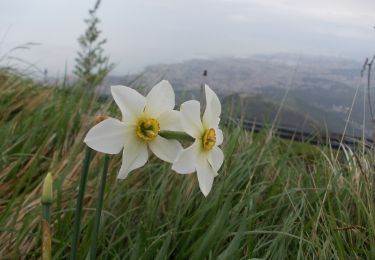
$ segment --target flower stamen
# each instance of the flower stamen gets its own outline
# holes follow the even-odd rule
[[[141,139],[145,141],[151,141],[156,138],[159,132],[160,128],[159,122],[155,119],[151,118],[147,118],[145,119],[141,119],[138,123],[136,130],[136,135]]]
[[[216,134],[214,129],[212,128],[208,129],[207,129],[204,134],[202,139],[203,149],[207,151],[211,150],[215,144],[216,142]]]

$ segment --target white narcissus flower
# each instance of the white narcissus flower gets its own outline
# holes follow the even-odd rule
[[[172,169],[181,174],[188,174],[196,171],[200,189],[206,197],[210,191],[215,177],[223,162],[224,158],[222,150],[217,146],[223,143],[223,134],[219,127],[221,108],[221,104],[216,94],[205,84],[206,102],[206,108],[202,120],[200,117],[200,103],[194,100],[188,101],[182,104],[180,109],[181,115],[181,121],[184,131],[195,139],[194,143],[189,147],[180,152],[172,166]]]
[[[88,146],[97,151],[109,154],[116,154],[123,150],[122,164],[117,178],[124,179],[130,171],[143,166],[147,162],[149,154],[148,147],[158,158],[171,163],[175,160],[176,156],[182,149],[181,144],[175,140],[167,140],[159,135],[159,131],[163,130],[178,131],[182,130],[180,122],[180,112],[173,110],[175,103],[175,95],[171,85],[167,81],[163,80],[152,88],[146,97],[143,96],[134,89],[124,86],[112,86],[111,89],[112,96],[122,112],[122,121],[112,118],[107,119],[94,126],[87,134],[84,141]]]

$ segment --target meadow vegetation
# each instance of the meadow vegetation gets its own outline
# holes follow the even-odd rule
[[[271,259],[375,259],[375,211],[373,181],[373,158],[371,150],[359,149],[352,151],[345,147],[339,151],[280,139],[272,136],[268,129],[256,134],[242,129],[240,125],[223,122],[225,160],[210,194],[205,198],[199,190],[195,174],[186,176],[177,174],[171,170],[169,165],[153,157],[146,166],[133,172],[124,180],[115,180],[122,160],[120,155],[111,156],[97,251],[99,259],[246,259],[252,258]],[[73,219],[79,180],[86,148],[83,139],[88,130],[93,124],[95,114],[120,116],[120,112],[111,100],[99,100],[94,93],[78,88],[46,87],[13,73],[0,71],[0,259],[33,259],[41,256],[41,206],[40,199],[43,179],[49,171],[54,175],[54,201],[52,205],[51,226],[53,236],[52,251],[54,259],[69,259]],[[94,225],[95,203],[104,154],[94,153],[90,167],[88,185],[86,190],[79,248],[79,259],[83,259],[89,254],[91,233]]]

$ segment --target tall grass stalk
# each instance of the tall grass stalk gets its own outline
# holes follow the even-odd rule
[[[87,147],[86,146],[86,151],[84,160],[83,164],[82,175],[81,173],[79,188],[77,200],[75,211],[75,214],[73,230],[71,248],[71,259],[73,260],[77,259],[77,253],[79,244],[80,232],[80,225],[82,216],[82,212],[84,196],[88,177],[90,162],[92,152],[91,148]]]
[[[92,234],[90,252],[90,259],[94,260],[96,258],[97,244],[100,225],[102,212],[103,203],[104,199],[105,191],[107,176],[109,160],[110,159],[108,155],[104,155],[104,161],[102,173],[100,181],[99,192],[96,202],[97,203],[96,210],[95,220],[93,233]]]

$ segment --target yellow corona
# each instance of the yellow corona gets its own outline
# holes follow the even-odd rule
[[[145,141],[151,141],[157,137],[159,132],[160,128],[159,122],[155,119],[151,118],[145,118],[147,119],[143,119],[139,120],[136,130],[136,135],[141,139]]]
[[[202,142],[203,144],[203,149],[207,151],[211,150],[214,146],[216,142],[216,134],[214,129],[212,128],[208,129],[204,133]]]

